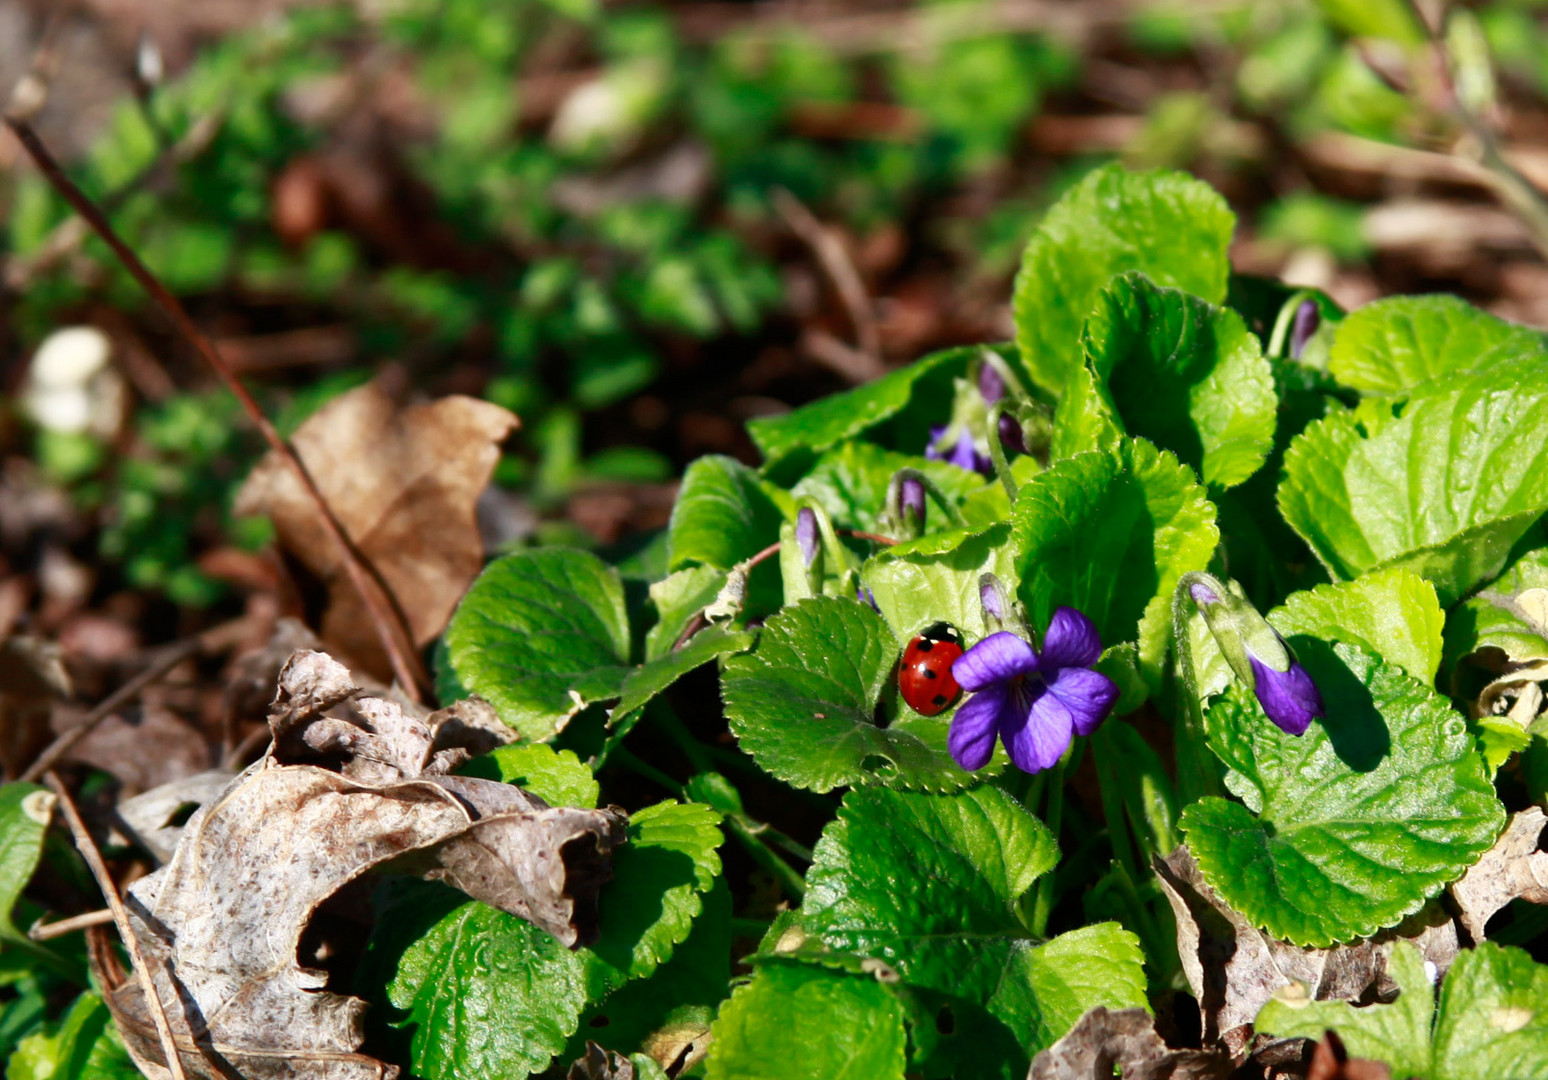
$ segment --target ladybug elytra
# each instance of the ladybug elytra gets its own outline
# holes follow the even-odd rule
[[[951,672],[952,664],[963,652],[960,633],[946,624],[937,624],[912,639],[904,651],[899,667],[898,686],[904,702],[916,712],[924,716],[935,716],[945,709],[959,696],[960,688]]]

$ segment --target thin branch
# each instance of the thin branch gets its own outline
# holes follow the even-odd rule
[[[835,232],[822,224],[801,201],[783,187],[772,191],[773,206],[795,234],[810,247],[839,294],[855,331],[859,353],[865,357],[874,371],[869,377],[873,379],[886,371],[881,361],[880,336],[871,302],[846,248]]]
[[[44,780],[59,798],[60,806],[79,851],[87,863],[108,903],[113,921],[128,952],[158,1034],[166,1061],[166,1066],[174,1080],[186,1080],[174,1037],[153,978],[147,966],[125,908],[100,853],[88,832],[68,791],[55,773],[49,771]]]
[[[179,300],[157,278],[119,236],[92,200],[70,179],[31,126],[24,120],[7,114],[5,121],[53,186],[88,223],[237,398],[245,412],[272,449],[300,483],[316,509],[350,581],[360,595],[404,693],[416,701],[422,700],[422,689],[428,680],[420,663],[406,621],[390,590],[382,583],[353,544],[303,463],[271,422],[208,338],[201,332]]]
[[[113,911],[109,908],[70,917],[49,923],[40,922],[28,930],[28,938],[35,942],[41,942],[68,935],[95,926],[105,925],[114,921]]]

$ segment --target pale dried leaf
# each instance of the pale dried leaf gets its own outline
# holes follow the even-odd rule
[[[192,811],[213,800],[230,784],[234,774],[224,770],[209,770],[168,783],[121,802],[116,808],[115,834],[109,838],[116,843],[137,843],[161,862],[167,861],[174,851]]]
[[[1171,1049],[1160,1036],[1149,1013],[1143,1008],[1116,1010],[1098,1007],[1087,1012],[1068,1034],[1033,1059],[1027,1080],[1109,1080],[1120,1075],[1126,1080],[1221,1080],[1231,1074],[1234,1065],[1224,1052]]]
[[[443,630],[455,606],[483,564],[483,549],[474,508],[500,456],[499,445],[519,422],[514,414],[494,404],[458,395],[399,409],[375,382],[335,398],[302,424],[292,439],[293,446],[356,548],[379,574],[407,618],[415,644],[423,646]],[[238,514],[265,514],[273,520],[280,546],[326,584],[330,600],[320,628],[322,638],[368,670],[382,674],[390,670],[366,610],[347,577],[314,504],[282,461],[272,452],[259,463],[240,490],[234,507]]]
[[[325,992],[325,975],[297,963],[301,935],[319,906],[345,885],[371,870],[390,869],[444,881],[493,906],[528,919],[572,948],[595,938],[597,889],[610,875],[610,851],[623,840],[625,819],[616,812],[552,807],[512,785],[444,773],[471,748],[449,743],[457,725],[413,717],[396,702],[373,698],[350,700],[357,691],[348,671],[323,653],[300,652],[284,667],[270,718],[276,738],[268,753],[193,815],[167,866],[133,883],[127,898],[133,928],[176,1036],[184,1071],[199,1080],[238,1075],[252,1080],[391,1076],[395,1070],[361,1053],[363,1001]],[[126,1043],[144,1068],[159,1069],[163,1059],[138,981],[127,981],[100,949],[93,959]],[[476,740],[486,737],[475,724],[460,727]]]
[[[584,1056],[573,1063],[566,1075],[566,1080],[636,1080],[636,1070],[632,1062],[620,1054],[606,1050],[594,1041],[588,1040]]]
[[[1165,859],[1152,863],[1176,918],[1179,953],[1189,985],[1200,1006],[1205,1041],[1221,1040],[1233,1054],[1242,1055],[1251,1043],[1251,1022],[1277,988],[1302,982],[1316,1000],[1360,1000],[1391,997],[1397,990],[1386,970],[1393,941],[1407,939],[1443,974],[1457,954],[1459,941],[1456,923],[1431,904],[1407,921],[1368,940],[1328,949],[1304,948],[1268,937],[1220,900],[1205,881],[1188,849],[1182,846]]]
[[[1473,707],[1474,717],[1505,716],[1526,728],[1542,710],[1545,699],[1544,684],[1548,682],[1548,660],[1536,659],[1522,662],[1506,662],[1504,671],[1484,688]]]
[[[1548,817],[1541,808],[1535,806],[1513,815],[1498,841],[1450,889],[1460,911],[1459,921],[1475,943],[1484,941],[1487,920],[1517,897],[1540,904],[1548,903],[1548,852],[1543,849],[1544,835],[1548,830]]]

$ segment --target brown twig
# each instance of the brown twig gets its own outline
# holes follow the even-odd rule
[[[35,942],[42,942],[66,935],[95,926],[105,925],[114,921],[113,911],[109,908],[47,923],[40,922],[28,930],[28,938]]]
[[[66,788],[55,773],[49,771],[44,780],[59,798],[59,803],[77,847],[90,869],[108,903],[112,919],[128,952],[158,1034],[166,1061],[166,1066],[174,1080],[186,1080],[174,1037],[153,978],[147,966],[125,908],[100,853],[88,832]]]
[[[407,622],[392,595],[352,543],[307,469],[177,298],[159,280],[119,236],[93,201],[70,179],[27,121],[7,114],[6,123],[53,186],[88,223],[237,398],[249,418],[272,449],[300,483],[317,510],[353,586],[359,592],[404,693],[417,701],[422,700],[422,687],[428,682],[413,645]]]
[[[784,188],[775,188],[771,194],[774,207],[794,233],[809,246],[833,284],[846,309],[855,332],[859,355],[865,358],[868,370],[844,373],[859,383],[886,373],[881,358],[880,336],[873,308],[862,281],[846,248],[835,232],[822,224],[801,201]]]

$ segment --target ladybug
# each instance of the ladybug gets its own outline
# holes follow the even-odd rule
[[[905,703],[916,712],[925,716],[935,716],[945,709],[960,695],[960,687],[951,672],[952,665],[963,653],[961,635],[947,624],[937,624],[912,639],[904,651],[898,673],[899,690]]]

